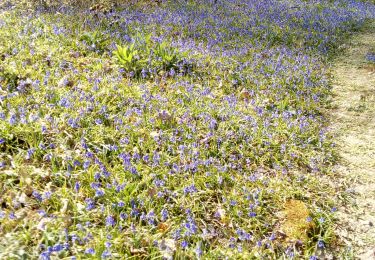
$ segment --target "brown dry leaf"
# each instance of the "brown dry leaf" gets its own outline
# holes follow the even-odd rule
[[[164,233],[167,231],[168,231],[169,227],[166,223],[162,223],[162,222],[158,224],[158,230]]]

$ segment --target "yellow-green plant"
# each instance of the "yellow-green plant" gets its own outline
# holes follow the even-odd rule
[[[161,59],[162,65],[166,71],[177,66],[178,61],[182,59],[182,54],[180,54],[176,48],[169,46],[168,46],[166,42],[160,42],[162,43],[158,43],[154,49],[155,56]]]
[[[117,48],[113,53],[117,61],[121,68],[122,68],[127,72],[134,72],[135,74],[139,74],[142,69],[146,64],[146,60],[142,58],[141,57],[139,52],[136,48],[135,50],[135,45],[134,43],[132,44],[127,46],[123,46],[117,45]]]

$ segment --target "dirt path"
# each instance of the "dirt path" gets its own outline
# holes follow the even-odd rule
[[[341,161],[336,171],[345,178],[343,183],[346,188],[343,198],[347,198],[346,202],[339,210],[338,215],[339,221],[336,232],[343,242],[348,254],[361,259],[375,259],[375,64],[366,61],[366,54],[375,52],[375,22],[373,22],[353,37],[347,49],[335,61],[333,65],[333,83],[334,101],[333,128],[338,137],[337,143]]]

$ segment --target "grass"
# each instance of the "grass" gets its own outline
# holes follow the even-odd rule
[[[357,2],[238,1],[232,0],[218,3],[173,1],[150,7],[125,5],[109,13],[83,12],[72,7],[27,10],[21,5],[4,5],[0,11],[0,153],[1,171],[0,252],[4,258],[130,258],[247,258],[316,257],[327,253],[335,242],[332,228],[335,208],[335,191],[329,183],[330,167],[335,161],[333,145],[324,112],[330,93],[325,62],[328,55],[350,31],[354,30],[373,14],[374,5]],[[299,229],[306,230],[306,237],[295,237],[281,227],[295,218]]]

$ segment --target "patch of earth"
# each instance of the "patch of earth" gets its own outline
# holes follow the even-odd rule
[[[335,170],[341,178],[337,183],[342,183],[345,189],[342,202],[337,214],[338,220],[335,233],[340,239],[345,249],[353,259],[375,259],[375,64],[365,59],[367,54],[375,51],[375,21],[372,21],[362,30],[352,38],[343,54],[336,58],[332,66],[333,86],[333,106],[332,125],[334,132],[337,136],[337,143],[340,161]]]

